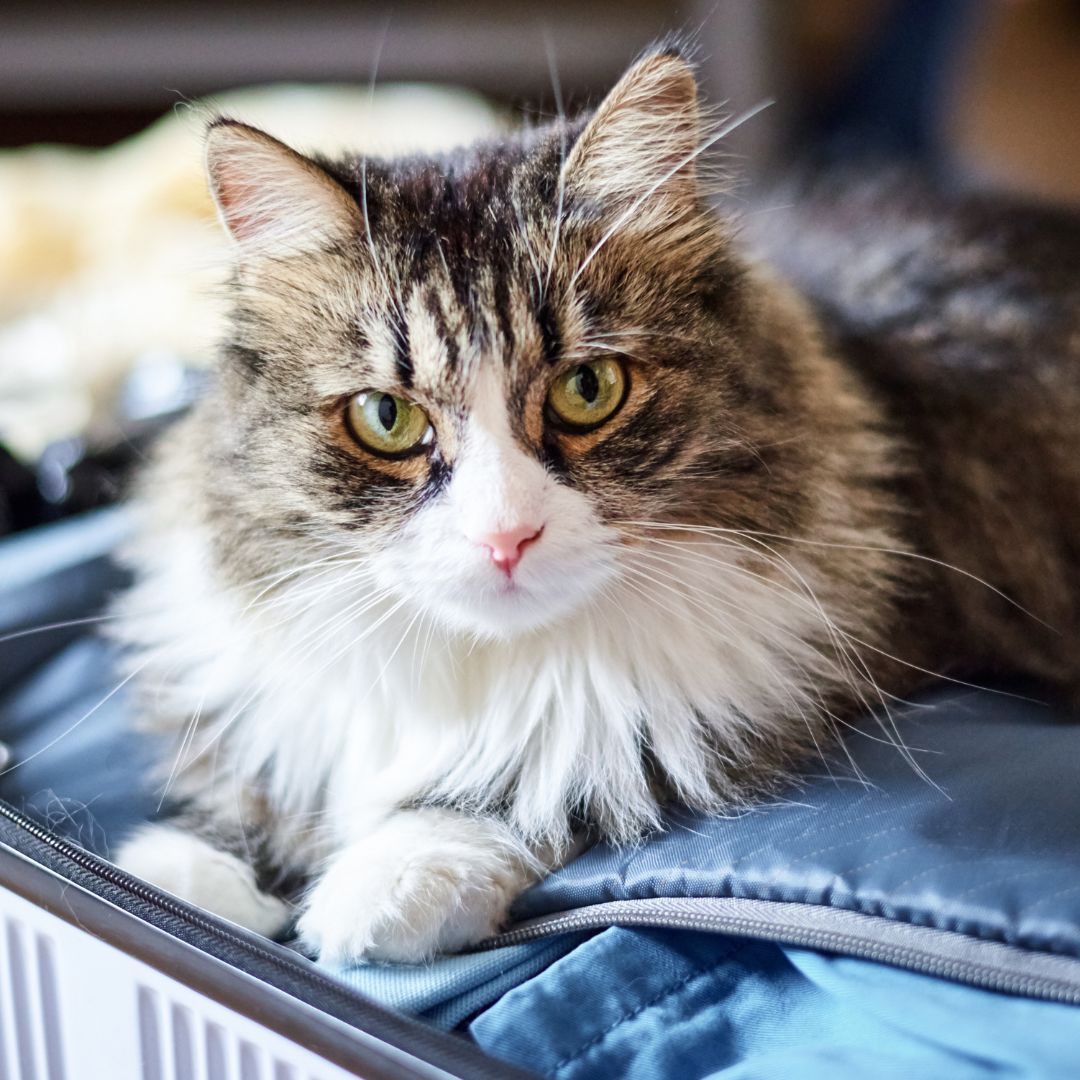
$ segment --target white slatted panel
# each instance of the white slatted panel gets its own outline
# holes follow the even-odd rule
[[[341,1080],[352,1075],[254,1021],[228,1009],[9,892],[0,889],[0,1080]]]
[[[0,915],[0,1080],[66,1080],[59,999],[56,943],[47,931],[35,928],[36,920],[19,918],[4,911]]]

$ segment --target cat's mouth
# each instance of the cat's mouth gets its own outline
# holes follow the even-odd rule
[[[498,580],[495,581],[493,591],[498,595],[504,597],[517,597],[525,595],[526,589],[519,580],[515,576],[507,574],[500,574]]]
[[[565,573],[554,572],[546,559],[526,560],[509,575],[492,565],[464,567],[437,588],[429,588],[425,597],[425,606],[444,620],[448,626],[467,632],[500,637],[524,633],[544,627],[577,607],[582,595],[581,588],[569,588]]]
[[[475,590],[476,599],[481,602],[494,599],[496,603],[503,601],[523,600],[534,594],[536,588],[530,588],[526,579],[527,575],[516,571],[510,574],[492,569],[491,573],[483,573],[483,584]]]

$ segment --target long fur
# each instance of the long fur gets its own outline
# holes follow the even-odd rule
[[[962,550],[935,541],[931,460],[883,383],[840,352],[804,300],[744,252],[730,225],[710,210],[697,164],[716,132],[703,121],[691,68],[663,50],[640,60],[589,120],[565,122],[437,160],[314,162],[239,124],[211,130],[210,177],[225,222],[239,239],[233,324],[213,390],[166,441],[142,486],[143,529],[130,554],[139,582],[122,602],[121,637],[130,645],[149,724],[174,738],[161,777],[192,829],[267,884],[297,875],[312,881],[300,927],[309,946],[339,955],[414,959],[473,940],[498,926],[514,893],[565,855],[582,829],[625,843],[658,826],[666,802],[723,810],[771,787],[831,741],[853,712],[878,707],[889,738],[888,704],[930,672],[972,658],[945,642],[964,605],[934,607]],[[553,426],[544,398],[558,373],[610,356],[625,365],[630,387],[623,407],[598,429],[577,435]],[[342,417],[351,395],[389,391],[425,407],[437,436],[421,454],[386,460],[357,445]],[[509,583],[470,536],[523,523],[544,527]],[[200,849],[174,844],[185,873],[170,876],[143,833],[120,858],[176,889],[196,876]],[[973,560],[964,580],[978,582],[987,560]]]

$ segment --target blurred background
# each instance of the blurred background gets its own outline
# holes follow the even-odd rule
[[[0,15],[0,535],[112,500],[156,429],[195,395],[222,317],[220,289],[227,253],[201,179],[200,134],[205,118],[218,108],[267,128],[301,149],[385,151],[446,146],[553,113],[560,98],[571,111],[597,99],[644,46],[673,30],[693,38],[707,95],[734,113],[769,98],[775,103],[734,134],[727,147],[747,185],[790,159],[902,158],[939,175],[943,182],[1000,186],[1039,198],[1080,205],[1080,0],[707,0],[672,4],[642,0],[450,0],[437,4],[317,0],[310,3],[100,0],[89,3],[6,4]]]

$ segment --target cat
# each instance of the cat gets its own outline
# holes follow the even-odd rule
[[[236,251],[231,327],[209,392],[165,438],[138,488],[139,532],[127,555],[138,579],[117,610],[146,725],[168,736],[163,771],[179,816],[142,827],[117,853],[120,866],[264,935],[282,932],[295,910],[280,894],[286,881],[308,882],[296,905],[299,942],[328,961],[417,961],[472,945],[499,931],[515,896],[566,858],[582,836],[630,844],[659,825],[668,802],[716,812],[769,792],[829,746],[854,714],[889,703],[932,675],[1018,667],[1075,691],[1078,666],[1077,560],[1080,228],[1055,216],[1033,240],[1037,211],[972,202],[956,208],[871,185],[848,196],[824,186],[738,225],[714,209],[701,151],[715,140],[689,60],[661,46],[641,56],[591,114],[511,134],[435,159],[306,158],[261,131],[222,117],[207,132],[208,181]]]

